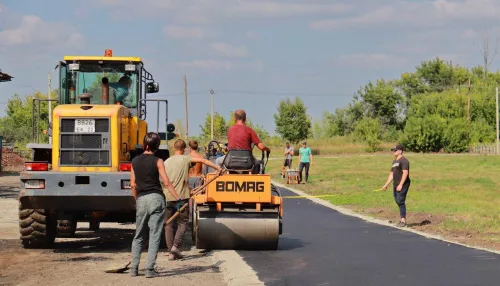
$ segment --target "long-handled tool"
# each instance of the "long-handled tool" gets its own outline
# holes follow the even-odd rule
[[[222,171],[218,173],[215,177],[207,181],[207,182],[200,186],[192,190],[191,193],[190,198],[196,195],[202,191],[207,185],[216,179],[220,176],[221,176],[224,171],[223,169]],[[174,215],[167,220],[166,224],[168,224],[179,215],[179,213],[183,211],[189,204],[190,203],[185,203],[182,207],[178,209]]]
[[[192,190],[191,193],[190,197],[192,197],[196,195],[202,191],[207,185],[223,174],[224,170],[220,171],[215,177],[207,181],[207,182],[200,186]],[[117,267],[111,268],[104,271],[107,273],[122,273],[129,269],[129,265],[131,264],[131,261],[128,261],[125,265]],[[167,224],[169,223],[179,215],[179,213],[183,211],[189,204],[190,203],[185,203],[182,207],[177,210],[175,214],[171,217],[170,217],[166,223]]]

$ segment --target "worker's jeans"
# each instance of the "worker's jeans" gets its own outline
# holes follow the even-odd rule
[[[302,182],[302,172],[305,166],[305,179],[306,183],[308,181],[309,171],[310,163],[308,162],[300,162],[299,167],[299,182]]]
[[[405,203],[406,197],[409,189],[409,185],[408,187],[403,187],[400,193],[396,189],[397,186],[394,186],[393,191],[394,198],[396,203],[399,207],[400,217],[402,218],[406,218],[406,207]]]
[[[186,207],[183,211],[179,213],[177,217],[169,223],[165,225],[165,232],[167,248],[170,251],[174,245],[177,250],[180,250],[182,243],[183,237],[186,230],[187,224],[189,220],[189,208]],[[165,224],[169,218],[173,216],[177,211],[176,205],[179,203],[183,205],[184,203],[188,203],[187,198],[186,200],[176,201],[171,201],[167,202],[167,207],[165,213]],[[175,223],[177,225],[177,229],[175,232]]]
[[[163,225],[164,225],[165,201],[165,197],[158,193],[153,193],[145,195],[139,197],[136,202],[136,230],[132,245],[132,256],[131,269],[137,269],[139,265],[142,250],[146,233],[149,226],[149,241],[147,262],[145,268],[151,270],[155,268],[156,261],[159,250]]]

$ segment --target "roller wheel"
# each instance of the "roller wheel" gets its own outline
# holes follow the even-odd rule
[[[26,209],[22,207],[21,203],[19,203],[19,217],[20,235],[21,241],[24,248],[47,248],[53,245],[56,235],[56,222],[50,213],[43,209]]]
[[[77,226],[77,221],[75,220],[59,220],[57,224],[57,235],[60,237],[73,237],[75,234]]]

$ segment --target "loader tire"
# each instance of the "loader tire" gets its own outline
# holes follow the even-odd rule
[[[43,209],[24,209],[19,202],[19,218],[20,236],[21,242],[24,248],[48,248],[52,246],[55,240],[56,234],[56,222],[50,213]]]

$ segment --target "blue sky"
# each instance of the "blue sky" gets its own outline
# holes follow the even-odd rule
[[[274,133],[273,115],[280,100],[297,95],[303,99],[313,119],[320,119],[323,112],[345,106],[352,98],[352,94],[362,85],[380,78],[397,78],[402,72],[411,71],[423,60],[428,60],[438,56],[457,64],[471,67],[481,63],[480,47],[485,36],[490,34],[492,47],[499,31],[500,0],[441,0],[401,1],[379,0],[336,1],[316,0],[303,1],[235,0],[99,0],[78,1],[0,0],[0,69],[15,77],[12,82],[0,84],[0,115],[4,115],[5,102],[15,93],[24,95],[36,90],[47,91],[47,73],[66,55],[103,55],[105,49],[112,49],[114,55],[142,57],[146,67],[160,84],[159,97],[169,99],[169,120],[185,119],[183,75],[187,73],[189,100],[189,135],[197,135],[200,131],[199,126],[210,109],[210,88],[215,90],[215,110],[228,118],[230,110],[245,109],[253,122],[264,126],[269,132]],[[150,107],[148,117],[152,128],[156,128],[155,108]],[[490,68],[497,70],[499,59],[495,59]],[[52,83],[54,89],[57,85],[57,75],[55,72]]]

